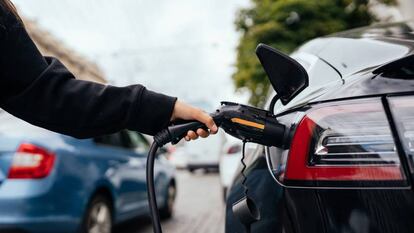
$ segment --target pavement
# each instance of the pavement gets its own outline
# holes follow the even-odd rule
[[[197,173],[192,174],[186,171],[177,171],[177,196],[174,215],[171,219],[162,221],[163,231],[168,233],[183,232],[214,233],[224,232],[224,213],[225,207],[222,199],[222,195],[218,173]],[[128,222],[115,228],[115,233],[152,233],[152,228],[151,221],[147,218],[140,218]]]

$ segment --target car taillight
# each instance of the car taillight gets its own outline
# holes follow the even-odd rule
[[[52,169],[54,164],[55,156],[54,154],[41,147],[32,144],[26,143],[22,143],[19,147],[14,155],[13,159],[12,164],[9,170],[8,177],[10,179],[39,179],[48,176]]]
[[[291,143],[285,172],[283,178],[286,184],[309,186],[329,186],[333,185],[354,186],[376,186],[405,185],[405,178],[400,161],[386,115],[380,99],[365,101],[353,101],[339,102],[321,105],[308,111],[298,125]]]
[[[238,145],[233,145],[228,148],[227,153],[229,155],[235,154],[241,152],[241,145],[237,144]]]
[[[398,97],[393,97],[387,98],[390,104],[390,108],[395,122],[398,130],[399,136],[402,142],[411,170],[414,171],[414,96],[402,96]]]
[[[167,153],[170,154],[174,153],[176,151],[176,147],[174,146],[168,146],[167,149]]]

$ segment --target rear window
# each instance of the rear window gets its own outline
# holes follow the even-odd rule
[[[389,70],[385,70],[382,74],[383,77],[398,79],[407,79],[411,80],[414,79],[414,56],[412,56],[408,59],[405,59],[405,62],[401,62],[400,64],[396,64],[395,67],[390,68]]]

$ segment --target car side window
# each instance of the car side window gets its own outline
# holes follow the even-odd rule
[[[103,145],[116,147],[121,148],[125,148],[126,146],[125,140],[123,138],[120,131],[116,133],[110,134],[101,136],[94,138],[95,143]]]
[[[131,148],[135,149],[138,152],[143,153],[148,151],[149,149],[149,143],[143,135],[137,132],[127,130],[126,133],[128,135],[131,145],[130,149]]]

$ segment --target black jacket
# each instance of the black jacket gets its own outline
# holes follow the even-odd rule
[[[148,134],[153,134],[168,125],[176,99],[171,97],[153,92],[140,85],[133,85],[125,87],[119,87],[78,80],[67,70],[61,62],[54,58],[42,56],[27,33],[21,22],[10,12],[0,5],[0,107],[12,114],[32,124],[54,131],[80,138],[90,137],[102,134],[112,133],[125,128]]]

